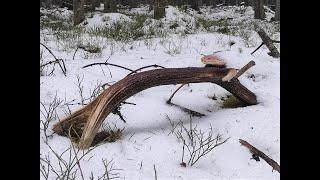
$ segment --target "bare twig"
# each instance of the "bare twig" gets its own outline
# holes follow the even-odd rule
[[[126,101],[122,102],[123,104],[136,105],[135,103],[129,102],[124,102]]]
[[[50,54],[56,59],[58,59],[53,53],[47,46],[40,42],[40,46],[41,45],[46,49],[47,49]]]
[[[251,51],[251,55],[252,55],[265,44],[264,43],[263,41],[252,53]],[[272,40],[273,43],[280,43],[280,41],[276,40]]]
[[[85,156],[91,152],[94,148],[90,149],[83,153],[78,158],[78,154],[80,150],[75,151],[73,148],[74,152],[73,150],[74,153],[72,153],[72,147],[67,148],[66,150],[59,154],[53,149],[49,143],[45,141],[46,146],[47,145],[51,152],[57,160],[58,162],[58,167],[52,165],[48,156],[44,158],[40,157],[41,166],[45,166],[43,165],[46,164],[49,170],[54,173],[56,177],[53,179],[75,179],[77,175],[78,169],[75,169],[76,165],[79,169],[79,166],[78,162],[80,162]],[[47,169],[44,173],[43,169],[41,172],[44,177],[48,176],[47,173],[48,175]],[[62,157],[67,151],[68,153],[68,159],[66,159],[66,160]]]
[[[156,168],[154,163],[153,169],[154,167],[155,179],[156,180],[157,180],[157,173]]]
[[[191,115],[192,116],[201,117],[206,115],[199,112],[192,110],[177,104],[171,102],[167,104],[172,105],[176,107],[177,107],[183,111]]]
[[[43,102],[40,102],[40,104],[42,107],[40,110],[40,111],[44,118],[44,120],[42,119],[40,119],[40,121],[42,124],[42,128],[39,129],[43,130],[43,134],[44,132],[45,141],[47,142],[49,137],[52,137],[52,134],[50,135],[49,136],[47,131],[49,126],[49,125],[52,121],[58,117],[56,110],[61,104],[63,102],[57,98],[57,93],[53,99],[49,104],[47,108]]]
[[[49,157],[48,159],[47,155],[45,161],[44,159],[40,157],[40,171],[43,177],[47,180],[49,179],[50,171],[50,166],[51,168],[50,164],[51,166],[50,162]],[[46,167],[43,163],[43,161],[49,162],[50,163],[46,163],[47,165]]]
[[[116,179],[120,178],[120,173],[116,171],[120,171],[123,169],[120,169],[114,168],[114,164],[113,159],[112,160],[108,162],[107,160],[103,160],[103,162],[105,170],[104,174],[100,177],[98,177],[98,180],[107,180]]]
[[[241,139],[239,139],[239,141],[243,146],[247,147],[254,157],[255,156],[260,157],[266,161],[272,168],[280,173],[280,166],[277,162],[270,158],[262,152],[250,144],[246,141]]]
[[[185,145],[185,140],[183,140],[182,154],[182,157],[180,165],[183,167],[186,167],[186,162],[185,164],[184,159]]]
[[[108,65],[121,68],[132,72],[135,71],[126,67],[114,64],[110,63],[103,62],[105,63],[95,63],[89,64],[85,66],[81,67],[83,68],[92,67],[90,66],[99,65],[104,65],[108,66]]]
[[[207,136],[205,136],[203,132],[199,131],[198,132],[197,126],[193,127],[194,126],[190,125],[190,129],[185,128],[183,124],[184,123],[178,123],[180,124],[180,128],[181,129],[176,132],[174,132],[176,135],[178,139],[182,140],[183,144],[182,155],[182,162],[179,164],[183,167],[186,167],[186,163],[184,162],[185,150],[186,148],[189,155],[189,159],[187,164],[191,166],[195,165],[199,160],[210,152],[215,148],[225,143],[229,138],[228,138],[221,142],[221,135],[219,134],[215,137],[213,137],[213,131],[211,125],[210,126],[210,130]],[[188,143],[185,138],[183,134],[186,134],[188,138]],[[168,118],[170,121],[171,126],[175,128],[170,119]]]
[[[82,171],[80,164],[80,162],[78,158],[78,154],[79,150],[76,152],[75,148],[73,144],[73,142],[71,142],[72,148],[73,151],[76,159],[76,163],[80,171],[80,173],[82,180],[84,180],[83,172]],[[72,127],[70,127],[69,132],[69,137],[71,140],[71,136],[70,132]]]
[[[84,88],[82,84],[84,77],[85,76],[79,77],[81,76],[77,75],[77,84],[78,90],[80,97],[81,101],[81,105],[84,105],[84,101],[85,101],[83,93],[83,90]]]
[[[179,105],[172,103],[171,101],[174,96],[182,87],[186,85],[187,84],[181,84],[173,93],[167,101],[166,103],[170,105],[176,106],[177,107],[181,109],[185,112],[189,113],[190,115],[199,117],[206,116],[203,114],[195,111]]]
[[[126,76],[129,76],[143,69],[145,69],[151,67],[158,68],[158,67],[162,68],[166,68],[165,67],[155,64],[154,65],[150,65],[139,68],[133,71]]]
[[[187,84],[181,84],[173,93],[167,101],[167,104],[171,104],[171,101],[173,97],[182,87],[186,85]]]
[[[251,51],[251,55],[252,55],[265,44],[264,43],[263,41],[252,53]]]
[[[47,63],[41,65],[40,68],[43,68],[48,65],[53,63],[54,65],[57,64],[58,64],[64,75],[66,76],[67,69],[66,68],[65,63],[63,59],[58,59],[49,48],[42,43],[40,41],[40,45],[41,45],[54,57],[55,61],[51,61]],[[62,64],[61,66],[60,62],[61,60]],[[53,72],[52,70],[51,74]],[[54,68],[53,69],[54,71]]]
[[[216,135],[218,136],[214,139],[210,138],[212,137],[210,136],[206,139],[204,141],[201,139],[200,138],[200,143],[199,148],[195,150],[191,153],[191,158],[192,156],[190,163],[192,167],[199,159],[207,154],[211,151],[216,147],[225,143],[229,138],[228,138],[223,141],[219,143],[218,142],[219,138],[220,140],[220,135]]]
[[[79,48],[79,47],[78,45],[75,51],[72,59],[74,60],[76,54]]]

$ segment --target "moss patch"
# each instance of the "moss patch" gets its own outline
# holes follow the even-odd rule
[[[225,108],[232,108],[245,107],[246,105],[237,98],[235,96],[231,95],[229,96],[228,96],[224,98],[220,99],[222,100],[222,106],[220,107]]]

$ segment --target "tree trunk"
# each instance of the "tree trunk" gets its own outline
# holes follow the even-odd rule
[[[95,7],[100,7],[101,3],[101,0],[96,0],[95,3]]]
[[[265,17],[265,13],[263,4],[263,0],[252,0],[254,11],[254,18],[257,19],[264,19]]]
[[[165,17],[165,11],[166,1],[164,0],[155,0],[154,3],[154,19],[160,19],[164,17]]]
[[[213,7],[216,7],[217,3],[217,0],[211,0],[211,1],[210,5]]]
[[[276,21],[280,21],[280,0],[276,0],[276,6],[275,15],[275,19]]]
[[[116,13],[117,11],[117,0],[104,0],[104,12],[107,13]]]
[[[40,0],[40,7],[50,8],[51,6],[51,1],[47,0]]]
[[[256,96],[239,82],[238,78],[231,79],[229,82],[222,79],[231,73],[229,72],[235,70],[232,68],[223,68],[205,67],[201,68],[197,67],[191,67],[187,68],[169,68],[153,70],[143,72],[128,76],[114,84],[103,92],[94,100],[86,106],[72,114],[58,123],[54,125],[53,131],[60,135],[65,135],[71,127],[85,127],[81,133],[81,138],[78,147],[84,149],[89,148],[93,140],[105,118],[119,106],[121,102],[125,101],[128,98],[139,92],[152,87],[163,85],[176,84],[209,82],[217,84],[224,88],[246,104],[251,105],[257,104]]]
[[[182,7],[183,5],[187,5],[186,4],[185,0],[177,0],[176,4],[177,6]]]
[[[84,12],[84,2],[85,4],[84,0],[73,0],[73,8],[74,16],[73,18],[74,22],[74,26],[78,25],[79,24],[85,19]]]
[[[104,8],[103,12],[106,13],[108,12],[108,6],[110,5],[110,1],[109,3],[110,0],[104,0],[103,5],[104,3]]]
[[[190,2],[189,0],[192,9],[197,10],[195,11],[200,11],[200,7],[202,6],[202,0],[191,0]]]
[[[101,0],[90,0],[90,11],[95,11],[95,8],[100,6],[100,2],[99,1]]]
[[[149,11],[150,11],[154,10],[154,0],[150,0],[148,4],[149,6]]]

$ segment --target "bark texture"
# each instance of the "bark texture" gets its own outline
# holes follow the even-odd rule
[[[235,78],[228,82],[223,82],[222,78],[226,76],[231,69],[229,68],[224,68],[206,67],[202,68],[198,67],[191,67],[187,68],[169,68],[152,70],[139,73],[128,76],[114,84],[103,92],[94,100],[86,106],[67,117],[58,123],[54,125],[53,131],[63,136],[69,129],[71,127],[83,128],[83,132],[78,147],[84,149],[89,148],[100,127],[107,116],[120,105],[120,103],[124,101],[128,98],[139,92],[149,88],[162,85],[209,82],[217,84],[221,86],[234,95],[247,105],[252,105],[257,104],[256,96],[239,82],[239,80]]]

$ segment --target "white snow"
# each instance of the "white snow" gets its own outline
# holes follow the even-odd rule
[[[280,60],[271,57],[267,54],[268,49],[264,46],[253,55],[249,54],[262,42],[256,33],[252,33],[252,45],[248,48],[241,37],[214,33],[201,32],[185,35],[171,34],[167,37],[133,41],[128,43],[114,42],[109,39],[101,38],[98,44],[103,43],[103,49],[100,55],[89,55],[80,49],[72,60],[75,49],[62,51],[53,35],[46,35],[46,30],[42,30],[41,41],[49,47],[56,56],[65,60],[68,75],[65,78],[57,64],[53,75],[40,76],[41,100],[47,107],[56,95],[64,103],[72,101],[80,103],[80,97],[77,85],[77,76],[83,79],[83,96],[87,99],[97,83],[113,83],[125,77],[130,72],[114,67],[94,66],[83,69],[85,65],[97,62],[104,62],[109,58],[108,62],[124,66],[133,69],[148,65],[157,64],[168,68],[181,67],[202,67],[200,59],[203,54],[210,54],[215,51],[226,50],[219,53],[227,62],[228,67],[240,68],[253,59],[257,64],[239,78],[242,84],[257,95],[259,105],[228,109],[221,108],[221,97],[225,97],[229,93],[218,85],[206,83],[196,84],[191,84],[182,88],[171,101],[175,103],[205,114],[205,118],[192,117],[193,125],[197,125],[197,129],[208,133],[211,124],[214,133],[221,134],[223,139],[231,137],[226,143],[218,147],[201,159],[193,166],[181,167],[182,143],[173,135],[168,135],[172,128],[166,116],[175,122],[182,121],[187,128],[191,120],[188,114],[175,107],[167,105],[166,101],[178,85],[170,85],[151,88],[141,92],[129,98],[126,102],[133,102],[137,105],[123,105],[121,111],[126,118],[127,123],[123,123],[118,116],[111,114],[106,118],[105,123],[114,124],[124,129],[122,138],[114,143],[106,143],[98,146],[80,161],[82,171],[85,179],[89,179],[91,173],[96,177],[101,176],[105,170],[102,160],[113,160],[115,168],[119,169],[121,179],[154,179],[154,164],[156,168],[158,179],[280,179],[280,174],[274,170],[263,160],[257,162],[251,159],[251,155],[246,147],[240,146],[239,139],[246,140],[272,158],[280,164]],[[245,19],[252,20],[253,10],[249,8],[244,16],[234,15],[235,8],[224,9],[207,10],[204,14],[209,18],[231,17],[237,20]],[[91,18],[87,18],[87,28],[107,23],[101,19],[108,17],[107,22],[132,19],[122,14],[116,13],[109,14],[97,13]],[[48,141],[51,147],[59,154],[69,148],[71,144],[68,138],[54,134]],[[193,18],[197,15],[182,16],[180,11],[170,6],[167,10],[167,17],[163,20],[168,27],[172,21],[181,23],[181,18]],[[52,166],[59,169],[58,160],[40,137],[41,149],[41,158],[49,154]],[[60,105],[56,112],[61,120],[65,116],[66,106]],[[43,52],[44,62],[55,59],[41,46]],[[52,133],[51,127],[59,120],[55,119],[49,124],[48,133]],[[70,105],[71,112],[79,109],[82,105]],[[69,157],[68,151],[61,157],[67,161]],[[232,40],[236,43],[231,47],[227,44]],[[209,99],[215,95],[219,100]],[[81,179],[79,170],[76,179]],[[49,177],[54,178],[55,174],[51,172]],[[255,78],[249,78],[250,74],[254,74]],[[42,129],[39,135],[44,136]],[[278,32],[275,37],[280,37]],[[175,50],[178,52],[169,54]],[[40,113],[40,119],[44,118]],[[46,71],[50,72],[50,67]]]

